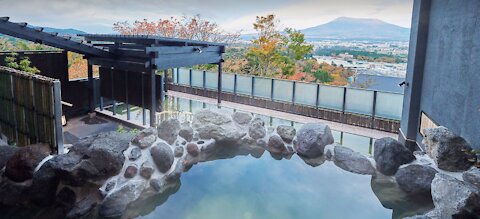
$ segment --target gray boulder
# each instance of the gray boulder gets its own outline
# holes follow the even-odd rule
[[[180,122],[176,119],[167,119],[169,120],[162,121],[158,127],[157,129],[158,131],[158,137],[161,139],[165,140],[168,144],[172,145],[176,140],[178,136],[179,132],[181,128]]]
[[[108,194],[100,205],[98,213],[101,217],[110,218],[120,218],[123,214],[128,204],[136,200],[140,195],[145,187],[145,181],[141,180],[131,180],[126,183],[116,190],[112,191],[109,195]]]
[[[322,123],[307,123],[301,127],[297,134],[297,137],[294,143],[294,147],[298,154],[303,156],[312,158],[313,157],[317,157],[322,155],[324,151],[325,146],[334,143],[334,139],[329,126]]]
[[[249,126],[248,131],[250,137],[256,140],[259,139],[263,138],[267,135],[266,134],[265,124],[263,120],[259,118],[256,118],[252,120]]]
[[[462,176],[463,180],[466,182],[471,184],[475,186],[479,189],[480,189],[480,169],[478,168],[474,168],[470,170],[463,173]]]
[[[157,131],[156,129],[151,127],[143,130],[136,135],[132,141],[133,144],[143,149],[150,147],[156,140],[157,136]]]
[[[432,213],[432,214],[437,216],[437,218],[480,218],[480,197],[479,190],[473,186],[448,175],[437,173],[432,182],[431,193],[435,208]]]
[[[334,146],[334,154],[333,159],[335,164],[339,167],[347,171],[359,174],[370,175],[375,175],[375,170],[372,164],[369,159],[360,153],[356,152],[349,148],[341,146]]]
[[[268,151],[274,154],[282,154],[288,151],[286,147],[285,144],[280,136],[276,135],[272,135],[269,139],[267,145],[267,147]]]
[[[218,143],[225,142],[229,143],[234,142],[239,142],[240,139],[246,135],[246,132],[239,127],[233,122],[232,118],[227,111],[221,110],[215,110],[206,109],[198,111],[194,116],[192,123],[193,128],[199,133],[199,137],[205,139],[214,139]]]
[[[472,149],[470,145],[461,137],[455,134],[444,127],[437,127],[439,128],[425,129],[425,137],[422,142],[425,146],[427,154],[432,158],[440,169],[453,172],[456,172],[468,170],[473,164],[470,160],[474,158],[474,154],[469,153]]]
[[[250,113],[240,112],[234,112],[232,116],[233,120],[238,124],[243,125],[248,125],[252,119],[252,115]]]
[[[194,131],[193,130],[190,126],[189,124],[182,124],[181,128],[178,135],[183,138],[187,141],[189,142],[193,140]]]
[[[394,175],[400,166],[412,162],[415,158],[412,152],[399,142],[393,138],[387,137],[386,138],[382,138],[375,141],[374,148],[374,158],[376,162],[376,167],[379,172],[385,175],[389,176]]]
[[[436,170],[431,167],[423,165],[413,164],[399,169],[395,174],[395,178],[400,188],[407,193],[412,194],[423,194],[431,192],[431,184],[437,172]]]
[[[170,146],[164,143],[160,142],[161,143],[158,143],[150,149],[150,152],[153,160],[160,172],[165,173],[170,169],[174,161],[174,155]]]
[[[278,126],[276,130],[277,130],[278,135],[287,143],[291,143],[293,140],[296,134],[296,132],[295,128],[291,126],[281,125],[279,126]]]
[[[95,193],[93,193],[82,199],[76,203],[75,204],[72,209],[68,212],[65,218],[68,219],[89,218],[93,217],[94,211],[99,201],[100,197]]]
[[[15,182],[22,182],[33,177],[34,170],[41,161],[51,153],[49,146],[45,144],[36,144],[33,145],[21,147],[10,157],[6,163],[5,168],[5,175],[11,180]]]

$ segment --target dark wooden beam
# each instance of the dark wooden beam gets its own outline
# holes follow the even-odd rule
[[[180,67],[184,67],[202,64],[215,64],[221,62],[222,58],[221,54],[215,53],[194,53],[192,54],[183,54],[159,56],[160,57],[156,58],[154,63],[157,67],[157,69],[164,69]]]
[[[104,57],[110,58],[115,56],[114,55],[104,50],[87,45],[83,44],[48,33],[39,31],[38,29],[31,28],[22,24],[18,24],[10,22],[5,18],[0,19],[0,33],[2,33],[14,37],[30,41],[47,45],[57,48],[66,50],[87,55],[91,56]]]
[[[137,62],[124,61],[111,59],[101,58],[91,58],[88,60],[90,64],[94,65],[98,65],[104,67],[112,67],[118,69],[131,71],[140,72],[146,72],[150,66],[150,62],[139,63]]]
[[[155,52],[156,53],[160,56],[162,55],[179,54],[201,53],[208,52],[212,52],[220,54],[223,50],[221,46],[206,46],[208,47],[200,46],[166,46],[162,47],[147,47],[146,50],[147,53]]]

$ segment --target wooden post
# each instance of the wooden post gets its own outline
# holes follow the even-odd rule
[[[146,123],[146,117],[145,100],[145,75],[143,72],[141,75],[141,91],[142,107],[142,123],[145,127]]]
[[[190,67],[189,72],[189,89],[190,89],[189,93],[192,94],[193,92],[192,82],[192,78],[193,72],[192,74],[192,70]]]
[[[95,101],[95,88],[93,78],[93,67],[89,62],[87,68],[88,79],[89,97],[89,98],[90,113],[93,113],[95,109],[96,104]]]
[[[113,115],[116,115],[116,106],[115,95],[114,91],[115,93],[114,86],[114,77],[113,68],[110,68],[111,80],[111,90],[112,94],[111,97],[112,99]]]
[[[372,112],[371,127],[372,128],[376,127],[375,126],[376,109],[377,95],[377,91],[374,91],[373,101]]]
[[[131,118],[130,112],[129,97],[128,98],[129,94],[129,90],[128,87],[129,89],[128,76],[128,71],[125,71],[125,91],[126,99],[125,97],[126,101],[127,115],[127,120],[130,120]]]
[[[219,62],[218,65],[218,94],[217,101],[219,105],[221,103],[222,87],[222,62]]]
[[[234,90],[233,88],[234,96],[234,102],[237,102],[237,85],[238,87],[237,82],[237,74],[234,74]]]
[[[345,124],[346,122],[346,113],[345,115],[346,109],[346,101],[347,93],[347,89],[348,88],[344,87],[343,97],[342,110],[342,120]]]
[[[156,127],[156,107],[157,109],[156,100],[156,77],[156,70],[154,69],[150,69],[150,83],[151,85],[150,90],[151,98],[150,103],[151,101],[150,114],[150,127]]]
[[[55,137],[57,149],[57,153],[59,154],[63,154],[65,152],[64,149],[63,133],[62,118],[63,112],[62,114],[61,93],[61,86],[60,81],[57,80],[53,82],[54,105],[55,125]]]

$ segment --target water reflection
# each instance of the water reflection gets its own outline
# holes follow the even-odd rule
[[[304,219],[315,218],[400,218],[426,212],[433,207],[428,197],[411,197],[404,194],[389,178],[373,177],[365,175],[359,175],[344,171],[325,159],[311,160],[304,160],[296,155],[287,159],[283,157],[273,156],[269,153],[261,153],[258,159],[248,155],[259,154],[251,146],[237,147],[220,146],[218,150],[204,162],[195,165],[181,176],[181,190],[179,181],[170,189],[159,195],[135,202],[127,211],[125,218],[135,217],[142,218],[194,219],[255,218],[300,218]]]

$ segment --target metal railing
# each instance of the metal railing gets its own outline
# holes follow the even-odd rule
[[[247,96],[258,99],[266,99],[271,101],[288,103],[296,105],[301,105],[319,109],[324,109],[338,111],[345,113],[355,114],[369,116],[373,119],[378,118],[393,120],[401,120],[403,101],[403,94],[399,93],[354,88],[302,82],[246,75],[222,73],[222,91],[228,93],[239,95]],[[179,85],[207,90],[216,90],[218,85],[217,73],[183,68],[173,69],[173,84]]]

